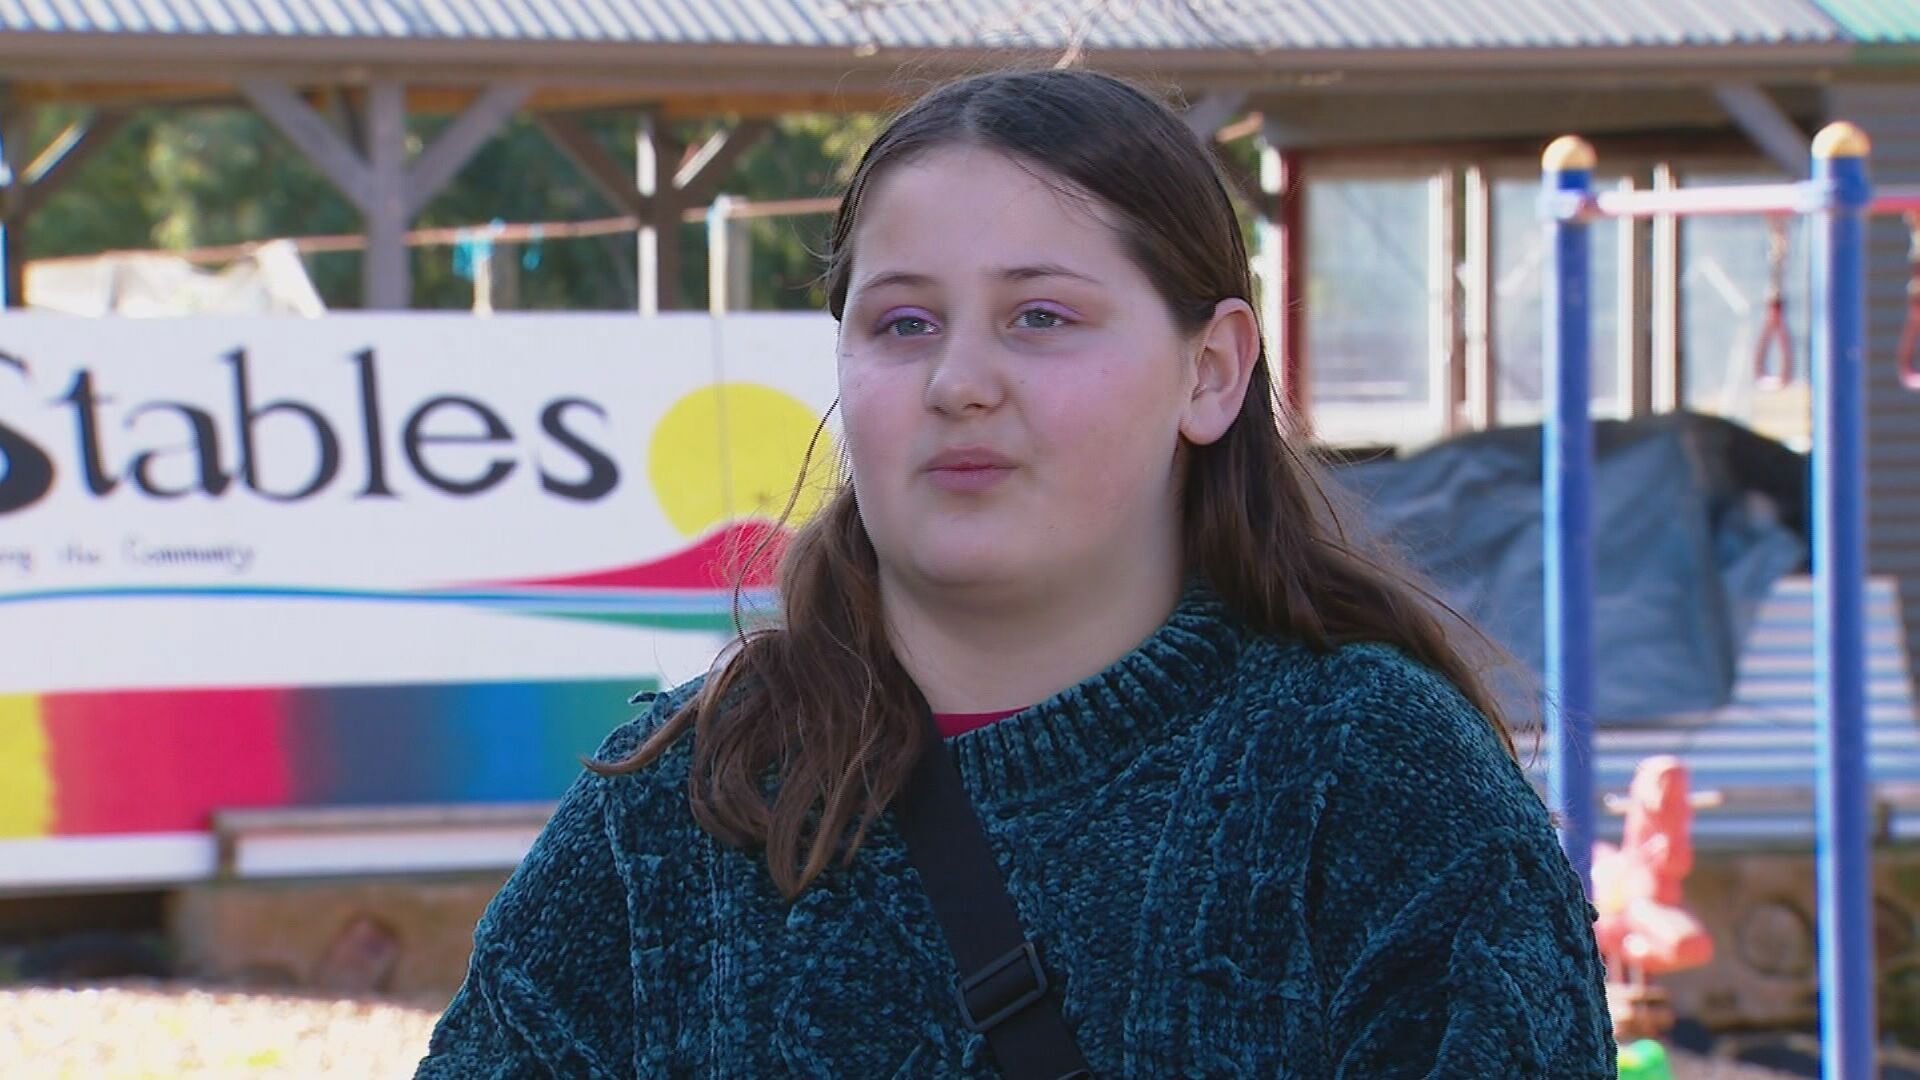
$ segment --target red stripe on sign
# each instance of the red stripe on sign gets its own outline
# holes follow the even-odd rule
[[[729,525],[670,555],[651,561],[578,574],[502,581],[495,585],[635,589],[661,588],[710,590],[731,589],[738,579],[749,588],[772,584],[774,570],[790,536],[767,521],[750,521]]]
[[[42,702],[54,783],[54,835],[206,830],[215,808],[286,805],[291,787],[284,735],[285,691],[261,690],[201,690],[50,694]]]

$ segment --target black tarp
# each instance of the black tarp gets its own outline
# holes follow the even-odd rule
[[[1783,445],[1719,418],[1680,414],[1633,421],[1598,422],[1594,473],[1596,718],[1603,723],[1695,712],[1725,705],[1731,692],[1738,653],[1753,612],[1778,577],[1805,566],[1806,459]],[[1507,428],[1456,438],[1404,459],[1383,459],[1340,467],[1335,474],[1355,496],[1372,531],[1397,545],[1449,603],[1475,620],[1538,675],[1544,668],[1544,606],[1540,427]]]

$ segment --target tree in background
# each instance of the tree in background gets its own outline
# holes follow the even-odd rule
[[[354,233],[361,227],[357,211],[264,118],[241,108],[145,109],[35,216],[26,238],[28,259],[129,249],[177,250],[308,235]],[[529,122],[517,117],[422,211],[416,227],[482,225],[496,219],[514,222],[556,222],[608,217],[617,214]],[[741,157],[725,191],[755,201],[835,194],[879,125],[876,117],[804,114],[780,118],[773,132]],[[630,233],[603,237],[551,240],[502,257],[519,258],[517,308],[630,310],[636,306],[636,246]],[[751,220],[754,308],[817,308],[825,301],[813,284],[828,220],[817,216]],[[453,248],[431,247],[413,250],[414,305],[421,308],[466,308],[473,287],[457,273]],[[359,305],[359,253],[309,253],[307,270],[330,308]],[[682,251],[682,296],[698,307],[707,293],[704,227],[689,222],[677,229]],[[631,160],[636,119],[631,115],[607,114],[588,120],[612,152]],[[77,116],[72,110],[50,109],[41,114],[37,136],[43,142]],[[674,132],[689,145],[699,146],[721,121],[682,122]],[[411,126],[416,149],[448,122],[445,118],[416,118]]]

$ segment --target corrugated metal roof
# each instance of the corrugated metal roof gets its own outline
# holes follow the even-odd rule
[[[1843,29],[1812,0],[1415,0],[1139,0],[1101,5],[1089,19],[1085,0],[246,0],[0,0],[0,32],[20,32],[634,43],[829,46],[1062,48],[1078,37],[1090,49],[1382,50],[1808,44],[1848,41]],[[1835,5],[1893,9],[1913,0],[1831,0]]]
[[[1819,0],[1820,5],[1854,38],[1862,43],[1879,44],[1920,44],[1920,3],[1915,0]]]

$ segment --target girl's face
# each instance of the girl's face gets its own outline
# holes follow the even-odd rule
[[[852,238],[853,258],[838,350],[839,389],[858,507],[886,577],[911,587],[998,587],[1035,595],[1078,580],[1122,588],[1177,572],[1180,556],[1176,457],[1182,438],[1201,443],[1219,437],[1238,410],[1246,376],[1207,351],[1210,334],[1184,335],[1144,273],[1128,258],[1109,210],[1047,184],[1004,154],[965,145],[940,149],[887,171],[866,199]],[[1244,302],[1224,301],[1235,313],[1244,338],[1254,325]],[[1240,341],[1238,367],[1249,370],[1258,346]]]

